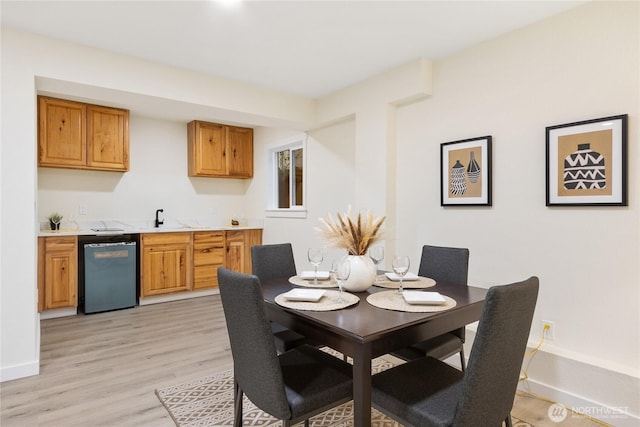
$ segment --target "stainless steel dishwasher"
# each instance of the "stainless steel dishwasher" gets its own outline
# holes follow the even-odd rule
[[[80,304],[87,314],[133,307],[137,304],[138,273],[137,236],[124,235],[96,236],[83,236],[78,240],[81,245],[79,266]]]

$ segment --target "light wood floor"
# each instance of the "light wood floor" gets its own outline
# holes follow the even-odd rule
[[[41,325],[41,375],[0,383],[1,416],[0,423],[1,427],[58,426],[62,427],[111,426],[137,426],[170,427],[175,425],[154,393],[155,389],[171,386],[231,368],[232,362],[220,299],[218,295],[105,313],[44,320]],[[546,412],[547,404],[536,399],[519,397],[513,415],[539,426],[550,425]],[[563,426],[601,426],[583,419],[564,421]]]

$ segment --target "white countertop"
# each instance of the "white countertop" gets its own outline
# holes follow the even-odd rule
[[[263,229],[262,224],[254,221],[236,226],[228,225],[218,225],[212,224],[208,225],[200,224],[196,222],[180,221],[174,221],[168,224],[168,221],[156,228],[148,221],[137,222],[131,221],[89,221],[81,223],[74,221],[70,223],[63,222],[59,230],[52,230],[44,228],[49,223],[42,223],[38,236],[44,237],[49,236],[62,236],[101,235],[105,236],[123,234],[161,233],[180,232],[213,231],[241,230],[254,229]],[[110,229],[103,231],[96,231],[93,229]]]

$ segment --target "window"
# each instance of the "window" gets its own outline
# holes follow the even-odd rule
[[[271,208],[267,210],[267,215],[274,217],[306,217],[306,211],[304,207],[305,195],[305,145],[306,137],[302,136],[296,138],[291,142],[273,149],[270,154],[271,160],[271,164],[273,188],[271,202]]]

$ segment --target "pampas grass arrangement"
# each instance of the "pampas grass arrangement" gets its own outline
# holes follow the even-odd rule
[[[351,206],[349,206],[346,214],[342,214],[338,213],[335,220],[330,213],[326,219],[322,218],[320,220],[324,227],[318,230],[322,236],[328,240],[333,246],[346,249],[350,255],[366,255],[368,249],[372,244],[381,239],[382,232],[381,228],[386,218],[385,216],[378,217],[374,217],[370,210],[363,216],[360,212],[354,220],[351,215]]]

